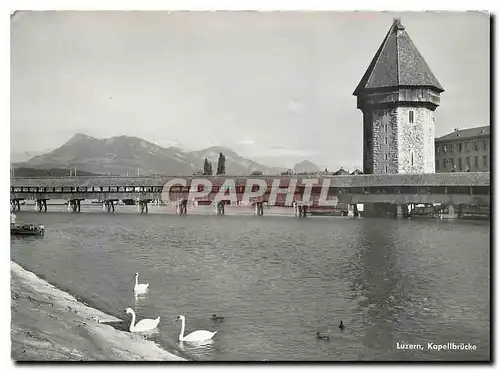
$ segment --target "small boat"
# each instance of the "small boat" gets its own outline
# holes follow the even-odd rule
[[[34,225],[31,224],[27,225],[11,225],[11,235],[17,235],[36,236],[43,236],[44,234],[44,226],[42,225]]]

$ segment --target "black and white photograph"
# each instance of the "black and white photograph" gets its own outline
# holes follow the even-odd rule
[[[14,10],[10,10],[9,90],[10,154],[10,356],[13,363],[36,362],[168,361],[181,363],[272,362],[492,362],[492,200],[490,170],[494,164],[492,134],[492,46],[494,15],[487,11],[202,10]]]

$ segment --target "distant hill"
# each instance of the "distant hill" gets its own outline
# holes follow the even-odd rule
[[[191,175],[197,171],[202,170],[205,157],[212,161],[212,169],[216,170],[219,153],[222,152],[226,158],[226,175],[249,175],[253,171],[261,171],[265,174],[278,174],[282,169],[268,167],[242,157],[230,149],[223,147],[212,147],[198,151],[188,151],[175,147],[165,148],[136,137],[122,136],[105,139],[99,139],[83,134],[77,134],[60,147],[48,153],[34,157],[24,162],[13,164],[13,168],[50,169],[66,169],[75,168],[79,171],[100,174],[122,175],[139,173],[143,175],[161,174],[166,175]]]
[[[35,156],[41,155],[49,151],[27,151],[25,152],[15,152],[11,153],[11,162],[15,162],[14,163],[27,161],[31,158]]]
[[[324,169],[322,169],[318,166],[315,164],[307,160],[305,160],[295,165],[293,169],[294,173],[299,173],[312,172],[312,173],[324,171]]]

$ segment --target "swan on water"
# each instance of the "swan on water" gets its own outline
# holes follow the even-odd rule
[[[155,319],[144,319],[136,323],[135,324],[136,319],[136,315],[133,309],[129,308],[126,308],[125,313],[128,314],[132,314],[132,320],[129,329],[130,332],[143,332],[155,329],[158,325],[160,321],[160,316]]]
[[[141,294],[147,292],[149,287],[149,283],[141,284],[138,283],[138,273],[135,273],[135,280],[134,293],[137,294]]]
[[[218,331],[212,332],[205,330],[197,330],[191,333],[186,336],[184,336],[185,326],[185,318],[183,315],[179,315],[176,319],[182,321],[181,327],[181,331],[179,335],[179,341],[194,342],[200,342],[208,340],[210,340],[214,337],[217,332]]]

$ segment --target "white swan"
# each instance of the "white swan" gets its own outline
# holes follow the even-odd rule
[[[177,320],[182,320],[181,331],[179,335],[179,341],[194,342],[202,342],[207,340],[211,340],[215,335],[218,331],[212,332],[204,330],[198,330],[191,333],[186,336],[184,336],[185,326],[185,317],[182,315],[178,315]]]
[[[141,294],[147,292],[149,287],[149,283],[141,284],[138,283],[138,273],[135,273],[135,280],[134,293],[137,294]]]
[[[129,329],[130,332],[142,332],[151,330],[155,329],[158,325],[160,321],[160,316],[155,319],[144,319],[136,323],[135,324],[136,316],[136,315],[132,308],[126,308],[125,313],[128,314],[132,314],[132,320]]]

